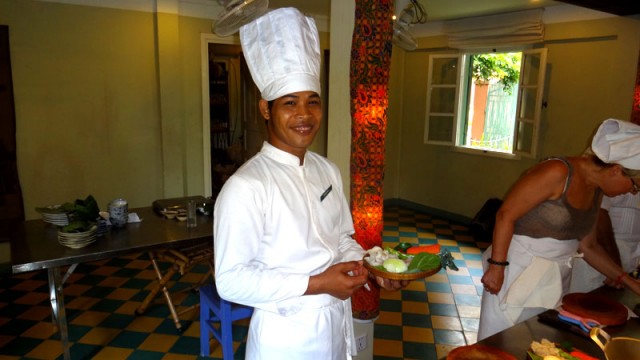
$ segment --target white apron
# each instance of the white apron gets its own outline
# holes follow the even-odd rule
[[[503,286],[497,296],[483,291],[478,338],[481,340],[541,313],[558,305],[563,295],[567,293],[571,274],[570,267],[571,258],[576,254],[578,247],[578,240],[558,240],[550,238],[533,238],[521,235],[513,235],[506,260],[510,263],[505,269]],[[487,260],[491,255],[491,245],[483,254],[483,268],[487,270]]]
[[[328,295],[303,296],[306,301],[301,310],[293,314],[279,314],[259,309],[255,309],[251,322],[247,343],[246,354],[246,360],[270,360],[275,359],[284,360],[288,359],[295,360],[340,360],[351,359],[351,355],[356,353],[350,300],[342,301]],[[344,336],[335,336],[335,334],[344,334]],[[253,339],[260,339],[259,343]]]

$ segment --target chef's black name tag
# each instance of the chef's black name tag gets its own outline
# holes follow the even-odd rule
[[[332,185],[330,185],[322,194],[320,198],[321,203],[328,195],[332,190]]]

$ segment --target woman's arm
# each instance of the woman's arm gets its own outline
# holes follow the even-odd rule
[[[549,199],[555,199],[562,195],[568,171],[567,165],[560,161],[546,161],[536,165],[521,177],[511,188],[497,214],[493,237],[491,259],[497,263],[507,261],[507,256],[516,221],[539,204]],[[504,280],[504,274],[505,266],[490,264],[482,279],[485,289],[492,294],[497,294],[502,287]]]
[[[628,275],[621,266],[614,261],[605,250],[598,241],[596,227],[594,224],[592,231],[580,241],[579,250],[584,254],[584,258],[590,265],[610,279],[615,279],[615,283],[620,286],[628,286],[631,290],[640,295],[640,281],[635,280]]]

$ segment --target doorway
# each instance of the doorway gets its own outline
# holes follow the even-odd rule
[[[264,121],[258,112],[259,91],[253,82],[248,68],[244,59],[239,41],[233,38],[221,38],[211,34],[203,34],[202,42],[203,114],[205,174],[205,195],[215,198],[225,181],[245,161],[259,151],[266,136]]]
[[[9,241],[9,236],[14,226],[24,220],[23,202],[17,169],[16,138],[16,124],[9,43],[9,28],[5,25],[0,25],[0,242]]]

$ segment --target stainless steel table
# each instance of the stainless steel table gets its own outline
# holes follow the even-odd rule
[[[157,214],[150,207],[129,209],[130,214],[136,212],[143,222],[131,223],[122,228],[112,228],[110,232],[85,248],[73,249],[59,245],[57,238],[57,227],[40,220],[29,220],[18,226],[11,238],[11,269],[14,274],[47,268],[53,319],[57,324],[65,360],[70,358],[67,323],[64,303],[63,288],[66,279],[79,263],[95,261],[140,252],[147,252],[162,249],[178,248],[210,242],[213,247],[213,221],[211,216],[198,215],[198,227],[188,229],[185,222],[165,219]],[[60,269],[69,266],[64,275]]]
[[[532,341],[539,341],[544,338],[557,343],[566,342],[594,357],[605,359],[604,353],[591,339],[572,332],[554,327],[540,321],[538,315],[528,320],[478,342],[480,344],[492,346],[506,351],[521,359],[527,359],[527,351]],[[640,297],[629,290],[614,290],[605,286],[593,291],[616,300],[633,310],[636,304],[640,303]],[[634,338],[640,338],[640,318],[629,319],[625,325],[619,326],[609,326],[604,329],[613,337],[618,336],[626,336]]]

